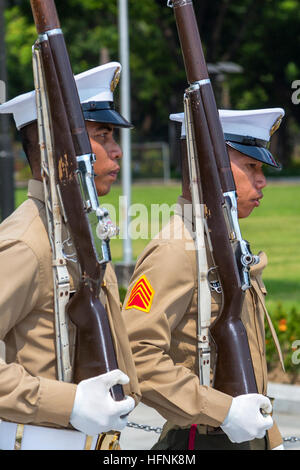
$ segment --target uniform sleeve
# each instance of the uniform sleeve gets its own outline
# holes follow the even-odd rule
[[[274,421],[274,423],[271,429],[268,430],[267,433],[269,445],[270,450],[271,450],[284,443],[280,432],[276,423]]]
[[[124,303],[123,312],[137,370],[144,403],[154,408],[166,419],[180,426],[187,426],[194,423],[218,426],[224,421],[230,407],[232,398],[218,391],[206,386],[200,386],[198,377],[187,368],[179,364],[175,364],[170,355],[171,343],[174,339],[172,333],[187,311],[192,300],[195,286],[195,276],[193,272],[190,259],[180,244],[165,243],[151,244],[141,257],[136,266]],[[150,309],[147,313],[139,308],[128,308],[133,302],[134,296],[137,292],[136,284],[144,275],[154,293]],[[140,302],[138,296],[135,303]],[[144,294],[142,288],[140,294]],[[172,348],[176,347],[173,342]]]
[[[0,338],[4,339],[7,333],[33,309],[38,299],[39,291],[39,264],[37,258],[29,247],[23,242],[13,240],[11,241],[0,242],[0,283],[1,287],[0,294]]]
[[[6,420],[24,423],[68,425],[69,419],[73,404],[76,389],[75,385],[60,382],[39,377],[33,377],[20,364],[0,362],[0,417]],[[10,241],[0,242],[0,339],[4,341],[6,336],[16,324],[26,317],[34,307],[38,300],[39,292],[39,262],[33,252],[25,243],[12,240]]]

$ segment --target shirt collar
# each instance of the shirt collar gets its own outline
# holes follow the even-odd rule
[[[195,234],[193,231],[193,216],[192,205],[191,201],[186,199],[181,196],[179,196],[177,200],[177,204],[173,214],[182,217],[193,238],[195,238]],[[264,252],[260,251],[258,255],[259,255],[260,259],[259,263],[250,267],[250,271],[252,276],[256,276],[256,275],[261,273],[267,265],[267,257]]]
[[[268,262],[266,253],[262,251],[261,250],[258,254],[260,260],[259,263],[250,267],[251,276],[256,276],[262,274],[262,272],[266,267]]]
[[[40,200],[41,202],[45,202],[44,191],[43,184],[41,181],[33,179],[30,179],[28,183],[28,192],[27,194],[28,198],[32,198]]]
[[[174,209],[174,214],[180,216],[187,222],[190,224],[193,224],[193,217],[192,202],[186,199],[181,196],[179,196],[177,200],[177,204],[175,210]]]

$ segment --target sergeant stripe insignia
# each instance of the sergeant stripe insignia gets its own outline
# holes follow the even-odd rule
[[[149,313],[155,292],[150,283],[145,275],[137,280],[132,289],[128,300],[125,309],[129,309],[133,308]]]

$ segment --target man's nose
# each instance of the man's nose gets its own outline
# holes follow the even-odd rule
[[[257,176],[256,180],[256,184],[259,189],[263,189],[267,185],[267,181],[265,176],[262,170],[260,170]]]
[[[121,159],[123,155],[122,151],[118,143],[113,139],[112,140],[109,144],[107,151],[111,159]]]

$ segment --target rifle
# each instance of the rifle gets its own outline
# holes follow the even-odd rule
[[[237,213],[237,194],[213,91],[207,69],[192,0],[169,0],[167,5],[173,7],[189,87],[185,90],[184,101],[187,139],[191,141],[189,145],[194,147],[197,160],[198,179],[206,208],[208,233],[212,246],[214,260],[223,291],[223,300],[220,313],[209,329],[211,341],[215,344],[217,354],[213,382],[213,387],[232,396],[258,392],[254,372],[246,330],[241,320],[241,314],[246,289],[251,287],[249,270],[251,265],[258,262],[258,258],[252,255],[248,242],[242,239]]]
[[[54,151],[53,155],[58,194],[76,252],[81,271],[79,288],[66,306],[67,315],[77,327],[76,348],[73,373],[73,382],[78,383],[82,380],[99,375],[118,368],[107,312],[99,299],[106,263],[110,261],[108,213],[100,207],[94,182],[93,162],[94,158],[85,124],[80,102],[63,34],[60,25],[54,0],[31,0],[31,6],[38,36],[35,48],[39,51],[48,102]],[[112,397],[116,400],[123,400],[124,394],[122,385],[116,385],[111,390]]]
[[[197,157],[190,127],[187,128],[188,138],[186,135],[185,116],[183,112],[182,114],[171,114],[170,119],[181,122],[180,152],[182,181],[182,186],[189,185],[192,202],[193,218],[193,228],[195,235],[195,244],[197,263],[197,272],[198,276],[197,283],[198,288],[197,297],[198,310],[197,335],[198,368],[199,372],[199,380],[201,385],[210,386],[211,361],[210,357],[211,353],[209,338],[209,330],[211,319],[211,292],[208,280],[208,276],[209,272],[207,256],[207,245],[205,235],[208,231],[205,214],[205,206],[203,203],[203,197],[199,175]],[[210,244],[208,248],[212,251]]]

